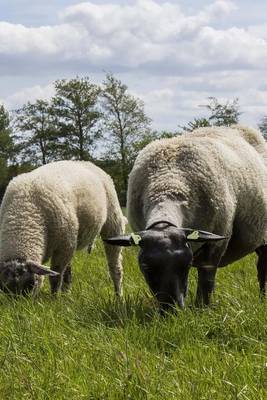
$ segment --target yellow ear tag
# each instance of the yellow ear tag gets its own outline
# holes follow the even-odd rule
[[[141,240],[141,236],[134,233],[131,233],[131,237],[135,245],[139,245],[139,243]]]
[[[195,230],[196,231],[194,231],[187,236],[187,239],[193,240],[197,240],[199,237],[199,232]]]

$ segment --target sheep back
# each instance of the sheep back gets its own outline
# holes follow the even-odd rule
[[[2,203],[0,215],[0,259],[21,258],[30,258],[37,261],[47,260],[58,247],[66,246],[66,253],[70,249],[82,248],[89,245],[106,222],[108,213],[112,214],[110,218],[123,225],[119,220],[123,218],[120,209],[113,183],[109,176],[99,168],[89,162],[61,161],[42,166],[29,173],[20,175],[12,180],[8,186]],[[121,233],[120,226],[117,232]]]
[[[190,133],[168,139],[157,140],[148,145],[142,150],[137,158],[129,178],[129,184],[127,200],[129,221],[136,230],[141,230],[145,228],[150,212],[156,204],[170,202],[178,204],[182,211],[183,218],[182,222],[183,226],[196,229],[201,229],[224,235],[230,235],[235,240],[240,240],[244,250],[248,252],[252,251],[266,239],[267,225],[267,170],[265,162],[266,145],[259,132],[249,128],[237,126],[231,128],[221,127],[200,128]],[[177,221],[178,227],[181,221]]]

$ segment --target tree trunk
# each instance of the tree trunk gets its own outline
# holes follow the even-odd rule
[[[120,147],[121,159],[121,170],[122,174],[123,190],[123,202],[126,203],[126,196],[128,180],[127,165],[127,163],[125,151],[125,143],[124,132],[121,121],[120,114],[118,110],[116,110],[117,115],[119,124]]]
[[[39,142],[42,155],[42,164],[45,165],[47,163],[46,156],[45,146],[41,138],[40,137]]]
[[[79,112],[77,116],[78,120],[78,129],[79,147],[79,158],[80,160],[84,160],[84,143],[83,128],[81,122],[81,117]]]

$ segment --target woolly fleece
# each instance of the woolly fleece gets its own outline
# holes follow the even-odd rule
[[[102,170],[89,162],[67,161],[59,161],[40,167],[29,173],[23,174],[13,179],[8,186],[2,202],[0,214],[0,260],[5,261],[16,259],[32,260],[38,263],[46,262],[50,257],[52,268],[62,272],[70,262],[75,250],[86,247],[90,249],[97,234],[103,237],[122,234],[125,226],[125,219],[121,211],[116,192],[111,178]],[[105,245],[107,259],[111,276],[117,293],[121,292],[122,269],[121,262],[121,248]]]
[[[267,239],[267,145],[259,131],[243,126],[237,125],[232,127],[219,127],[199,128],[192,132],[169,139],[157,140],[148,145],[142,150],[137,158],[129,178],[127,201],[129,222],[135,230],[143,230],[155,221],[164,220],[170,221],[180,227],[204,230],[229,237],[229,239],[210,245],[209,253],[209,260],[202,260],[203,263],[222,266],[232,262],[255,250]]]

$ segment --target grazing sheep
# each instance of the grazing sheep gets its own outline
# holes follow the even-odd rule
[[[67,161],[61,161],[45,165],[29,173],[23,174],[17,177],[10,182],[6,190],[1,207],[0,216],[0,285],[3,290],[15,293],[25,293],[37,287],[40,280],[40,275],[49,275],[52,293],[56,293],[60,288],[64,290],[68,288],[71,282],[71,260],[76,249],[91,248],[94,240],[99,233],[104,237],[124,233],[125,218],[122,214],[115,189],[111,178],[102,170],[89,162]],[[117,295],[121,294],[122,273],[121,258],[121,249],[104,244],[110,273]],[[53,271],[40,265],[50,259]]]
[[[140,245],[139,265],[151,290],[157,297],[162,309],[177,302],[180,307],[184,306],[190,264],[198,268],[198,281],[196,304],[209,304],[214,285],[216,270],[254,251],[258,253],[258,277],[261,293],[264,294],[267,274],[267,179],[267,146],[259,131],[237,125],[232,127],[215,127],[201,128],[189,133],[169,139],[157,140],[146,146],[137,158],[129,178],[128,199],[128,217],[133,229],[140,231],[137,236],[134,235],[108,239],[109,243],[127,246],[134,244]]]

